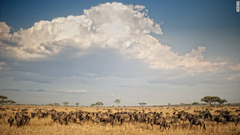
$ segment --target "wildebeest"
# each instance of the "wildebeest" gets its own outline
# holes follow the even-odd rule
[[[18,127],[25,125],[29,125],[27,124],[29,123],[31,118],[29,116],[25,115],[22,113],[17,112],[15,115],[15,120],[17,124],[17,128]]]
[[[53,113],[52,115],[51,113],[51,118],[55,123],[57,121],[59,117],[57,113]]]
[[[15,117],[15,119],[17,123],[17,127],[19,127],[23,125],[23,122],[21,117],[20,116],[16,116],[18,117]]]
[[[48,115],[48,113],[43,112],[39,112],[38,115],[38,119],[47,117]]]
[[[69,121],[70,117],[69,115],[64,116],[66,115],[61,115],[58,120],[61,125],[63,124],[67,125]]]
[[[112,117],[115,117],[111,114],[102,114],[104,115],[100,116],[100,122],[107,123],[105,124],[110,123],[111,123],[112,126],[114,123],[114,118]]]
[[[203,118],[199,118],[198,116],[192,116],[188,117],[188,118],[190,122],[190,128],[192,128],[192,125],[200,125],[200,129],[202,126],[205,130],[206,129],[205,125],[204,120]]]
[[[124,121],[125,122],[131,122],[132,117],[126,112],[122,113],[116,115],[118,116],[116,116],[118,120],[118,123],[119,121],[122,125]],[[113,117],[113,116],[112,115],[112,117]]]
[[[200,111],[199,114],[200,117],[206,120],[208,120],[212,121],[212,115],[208,109],[205,110],[207,111]]]
[[[226,124],[227,122],[225,118],[223,117],[222,117],[221,113],[220,115],[216,116],[213,117],[213,121],[216,121],[218,125],[219,121],[220,122],[223,124]]]
[[[154,124],[155,125],[159,125],[161,130],[162,126],[165,130],[166,128],[170,129],[170,124],[168,121],[167,123],[164,117],[154,117],[153,125]]]
[[[31,118],[34,118],[36,115],[36,113],[31,113]]]
[[[170,123],[165,121],[163,121],[160,125],[160,130],[162,127],[166,129],[166,128],[170,129]]]
[[[237,126],[239,122],[239,117],[237,116],[231,116],[231,121],[235,123],[235,126]]]
[[[14,119],[11,115],[8,120],[8,122],[10,125],[11,127],[14,121]]]
[[[24,125],[28,125],[30,121],[31,118],[29,116],[25,115],[23,116],[22,117],[22,124]]]

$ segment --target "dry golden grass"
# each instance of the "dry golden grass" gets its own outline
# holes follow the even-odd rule
[[[200,129],[200,127],[194,126],[191,130],[188,122],[185,122],[185,124],[177,125],[171,125],[170,130],[166,129],[159,129],[159,126],[154,125],[153,129],[150,125],[142,123],[126,123],[122,125],[115,125],[113,126],[109,124],[106,125],[102,123],[98,124],[94,124],[90,122],[80,125],[79,123],[75,124],[76,123],[71,123],[68,125],[61,125],[57,123],[52,122],[51,117],[41,119],[35,118],[31,119],[29,125],[17,128],[15,121],[12,127],[9,127],[7,120],[10,115],[13,115],[13,111],[9,110],[5,111],[0,111],[1,114],[7,113],[8,116],[0,119],[0,134],[3,135],[52,135],[56,134],[63,135],[72,135],[76,134],[87,135],[163,135],[167,135],[165,134],[172,135],[240,135],[240,123],[236,126],[232,123],[228,123],[224,125],[213,122],[206,122],[206,130]],[[79,109],[84,111],[95,112],[99,111],[106,112],[108,108],[101,108],[79,107],[80,108],[72,107],[54,107],[40,106],[42,107],[36,106],[13,106],[11,107],[23,109],[24,108],[28,108],[29,112],[33,112],[33,109],[36,108],[48,109],[49,110],[53,108],[59,111],[65,111],[67,112],[79,110]],[[171,115],[174,109],[187,111],[188,112],[193,113],[193,110],[196,109],[201,110],[206,108],[198,107],[177,107],[173,108],[161,107],[145,107],[146,112],[152,111],[163,112],[165,116],[168,111]],[[123,111],[142,110],[142,108],[138,107],[127,107],[123,108],[111,108],[113,112],[119,111]],[[217,108],[213,108],[212,113],[214,113],[214,110],[219,109],[217,110],[225,109],[232,110],[228,107]],[[233,115],[237,113],[232,112]]]

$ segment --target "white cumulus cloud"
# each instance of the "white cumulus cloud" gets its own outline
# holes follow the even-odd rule
[[[205,47],[199,47],[184,55],[179,55],[175,52],[172,51],[170,47],[159,42],[151,33],[162,34],[162,31],[159,24],[155,23],[153,19],[148,16],[148,12],[143,5],[125,5],[121,3],[114,2],[112,3],[106,3],[84,10],[84,14],[79,16],[72,16],[56,18],[50,21],[42,21],[36,22],[30,29],[22,29],[12,34],[10,32],[10,27],[4,22],[0,22],[0,51],[1,57],[14,57],[20,59],[26,60],[30,59],[43,58],[60,53],[65,48],[74,47],[80,52],[84,52],[84,49],[95,48],[113,48],[119,50],[125,58],[138,59],[143,61],[151,68],[165,70],[183,70],[192,74],[200,72],[209,71],[213,72],[220,71],[229,63],[225,62],[212,62],[204,58],[202,54],[205,50]]]

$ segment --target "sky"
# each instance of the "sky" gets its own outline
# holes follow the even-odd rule
[[[230,103],[240,103],[240,95],[240,13],[236,11],[236,0],[230,0],[203,0],[199,1],[181,0],[174,0],[170,1],[164,0],[121,0],[117,1],[97,0],[80,1],[74,0],[31,1],[4,0],[0,1],[0,94],[4,95],[20,104],[38,104],[61,103],[67,101],[71,105],[78,103],[83,106],[88,106],[99,101],[106,106],[116,105],[113,100],[120,99],[120,106],[135,106],[144,101],[149,105],[160,105],[199,102],[203,96],[218,96],[226,100]]]

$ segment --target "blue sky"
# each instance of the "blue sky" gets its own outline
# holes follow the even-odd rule
[[[208,95],[219,96],[226,99],[230,102],[239,102],[240,89],[240,53],[240,13],[236,13],[235,1],[224,0],[220,1],[212,0],[192,1],[188,0],[178,1],[170,1],[164,0],[154,1],[140,0],[106,1],[95,0],[87,1],[22,1],[2,0],[0,6],[0,94],[5,95],[19,103],[28,104],[44,104],[67,101],[71,104],[78,102],[82,105],[89,105],[101,100],[106,105],[114,105],[113,101],[117,98],[121,99],[121,105],[136,105],[140,102],[145,102],[149,105],[153,105],[199,102],[202,97]]]

